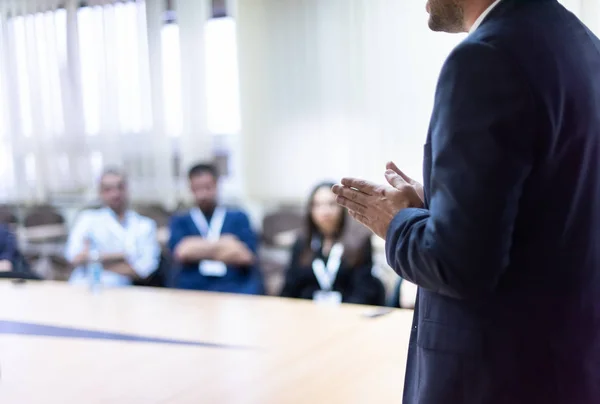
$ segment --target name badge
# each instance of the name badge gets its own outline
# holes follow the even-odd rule
[[[227,266],[223,262],[206,260],[200,262],[199,266],[199,270],[200,274],[204,276],[219,277],[224,277],[227,272]]]
[[[321,304],[334,305],[338,305],[342,303],[342,293],[335,291],[329,291],[319,290],[314,292],[313,296],[313,300],[317,303]]]

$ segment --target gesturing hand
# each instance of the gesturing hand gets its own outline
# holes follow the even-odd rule
[[[340,185],[336,185],[331,189],[337,196],[337,203],[348,209],[350,215],[368,228],[381,238],[385,239],[390,223],[399,211],[406,208],[422,206],[422,200],[414,187],[393,170],[387,170],[386,179],[393,186],[377,185],[368,181],[352,178],[343,178]]]
[[[397,167],[395,163],[390,161],[386,164],[386,169],[394,172],[404,180],[404,183],[406,183],[414,188],[421,201],[420,205],[413,207],[423,208],[425,200],[423,186],[418,182],[409,177],[405,174]],[[395,186],[391,181],[397,181],[391,173],[386,173],[386,178],[390,184],[390,185]]]

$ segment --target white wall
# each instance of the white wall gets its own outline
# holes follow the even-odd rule
[[[437,76],[445,57],[465,35],[435,34],[429,31],[423,2],[388,0],[247,0],[238,2],[238,23],[241,84],[242,130],[246,191],[255,200],[278,198],[297,200],[305,197],[307,189],[315,182],[325,178],[338,179],[345,175],[355,175],[381,181],[386,161],[391,158],[416,178],[421,178],[422,145],[425,139]]]
[[[421,179],[422,145],[426,135],[438,73],[448,53],[465,36],[434,33],[429,30],[426,23],[425,1],[373,0],[241,0],[237,9],[240,60],[244,181],[246,194],[253,200],[261,202],[275,199],[300,200],[312,184],[322,179],[353,175],[381,181],[385,162],[391,159],[417,179]],[[600,27],[600,0],[560,0],[564,5],[582,18],[596,33]]]

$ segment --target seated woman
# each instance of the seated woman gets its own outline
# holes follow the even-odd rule
[[[321,183],[315,187],[310,196],[306,218],[306,228],[296,241],[292,249],[292,256],[281,295],[287,297],[310,299],[322,301],[377,305],[383,305],[385,301],[385,291],[381,282],[372,275],[372,248],[369,234],[352,232],[347,214],[335,201],[335,196],[331,191],[332,183]]]

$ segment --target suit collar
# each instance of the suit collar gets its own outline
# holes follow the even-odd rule
[[[476,20],[471,28],[469,32],[470,33],[474,32],[481,24],[486,18],[488,15],[502,0],[495,0]]]
[[[558,0],[499,0],[494,3],[487,9],[482,14],[473,26],[469,32],[469,33],[473,33],[477,29],[484,25],[490,21],[520,6],[522,6],[528,3],[542,3],[555,2]]]

